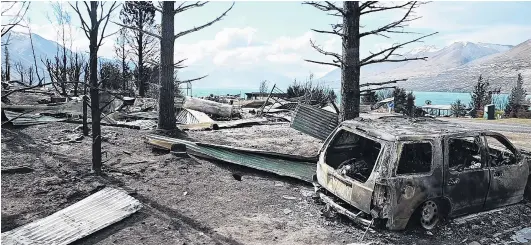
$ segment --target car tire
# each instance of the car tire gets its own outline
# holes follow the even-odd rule
[[[420,226],[426,230],[431,230],[437,227],[439,223],[441,223],[443,215],[443,208],[440,202],[436,200],[429,200],[425,202],[419,207],[418,219]]]

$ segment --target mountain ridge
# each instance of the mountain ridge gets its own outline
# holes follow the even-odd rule
[[[518,73],[523,73],[524,79],[531,78],[531,39],[514,46],[498,44],[465,42],[455,42],[438,50],[430,46],[421,46],[412,51],[422,51],[427,50],[427,52],[408,52],[403,55],[407,57],[413,57],[428,56],[427,61],[407,61],[388,69],[380,67],[376,69],[362,67],[361,74],[362,83],[371,82],[381,82],[395,79],[408,78],[408,81],[397,84],[409,90],[424,91],[453,92],[469,92],[472,88],[480,74],[491,82],[494,87],[501,87],[503,92],[509,92]],[[340,81],[340,70],[335,69],[318,80],[322,81],[335,82],[339,87]],[[526,82],[525,86],[527,90],[531,91],[531,82]]]
[[[480,74],[492,81],[493,86],[500,86],[505,93],[509,91],[520,71],[524,76],[524,80],[531,78],[531,39],[514,46],[481,42],[455,42],[442,48],[431,45],[427,45],[414,48],[405,53],[404,56],[409,58],[427,56],[427,61],[417,60],[417,61],[380,63],[363,66],[361,72],[361,83],[372,82],[380,82],[397,79],[408,78],[408,81],[397,84],[409,90],[424,91],[455,91],[469,92]],[[178,77],[183,80],[191,79],[207,75],[204,79],[194,82],[194,88],[234,88],[249,89],[257,87],[260,81],[267,80],[284,90],[293,82],[293,78],[262,69],[231,70],[219,69],[196,70],[188,69],[179,70]],[[21,62],[27,67],[34,64],[28,33],[12,32],[9,48],[11,63]],[[57,42],[43,38],[37,34],[32,34],[39,68],[45,70],[45,66],[40,60],[55,56],[57,47],[62,47]],[[326,82],[334,88],[340,87],[340,69],[334,69],[316,81]],[[526,82],[524,87],[531,92],[531,82]],[[113,61],[103,57],[99,57],[100,60]],[[4,60],[4,49],[2,49],[2,60]],[[12,77],[17,78],[13,69]],[[86,53],[78,52],[86,57]]]

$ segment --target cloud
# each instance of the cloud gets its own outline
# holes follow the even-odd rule
[[[476,26],[461,22],[458,17],[463,16],[464,12],[468,11],[472,8],[471,3],[461,2],[458,5],[454,4],[449,4],[446,2],[435,2],[420,6],[416,11],[416,16],[421,18],[413,21],[409,24],[409,27],[414,28],[430,29],[440,31],[449,31],[464,30],[476,28]]]
[[[516,45],[521,43],[531,38],[531,26],[511,25],[495,25],[493,26],[484,26],[484,27],[469,31],[460,33],[453,33],[440,36],[439,38],[445,41],[446,44],[450,44],[454,42],[462,41],[479,42]]]
[[[249,27],[243,28],[226,28],[216,34],[214,41],[218,48],[234,48],[245,47],[250,46],[253,42],[253,36],[257,30],[253,28]]]
[[[279,53],[277,54],[271,54],[266,57],[267,60],[274,63],[289,64],[299,62],[302,60],[302,57],[299,55],[295,53],[289,53],[287,54]]]
[[[44,22],[46,23],[39,23],[35,20],[30,22],[25,22],[24,25],[29,26],[32,33],[37,34],[44,38],[58,43],[62,45],[62,29],[65,28],[65,37],[66,47],[70,48],[74,51],[89,52],[89,41],[84,32],[84,31],[73,23],[70,26],[66,25],[59,25],[56,23]],[[109,58],[114,58],[114,44],[115,34],[104,39],[97,55]],[[24,26],[17,26],[12,30],[23,33],[28,33],[29,29]],[[117,27],[109,27],[105,31],[106,35],[113,33],[117,30]],[[100,29],[100,35],[101,33],[101,27]]]
[[[315,59],[327,61],[328,59],[324,57],[312,49],[309,40],[316,38],[312,32],[305,32],[297,36],[281,36],[269,41],[265,40],[258,40],[256,37],[260,30],[250,27],[245,27],[243,28],[225,28],[215,34],[213,39],[209,40],[204,40],[194,43],[176,43],[176,54],[180,59],[187,58],[188,69],[198,68],[203,69],[209,67],[213,69],[218,68],[223,68],[236,70],[247,69],[266,69],[271,72],[280,74],[291,77],[301,77],[306,76],[311,72],[321,75],[330,71],[335,67],[329,67],[305,62],[304,59]],[[323,41],[325,47],[335,51],[340,50],[340,41],[331,39]]]

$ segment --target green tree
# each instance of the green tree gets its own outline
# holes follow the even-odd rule
[[[99,77],[102,87],[108,89],[120,89],[122,86],[122,75],[120,66],[116,63],[108,61],[100,63]]]
[[[516,86],[512,88],[509,98],[509,100],[506,108],[505,111],[506,116],[511,117],[517,117],[518,115],[519,110],[521,110],[522,105],[525,103],[526,91],[523,87],[523,78],[520,72],[517,79]]]
[[[466,107],[465,104],[462,103],[460,99],[458,99],[453,103],[451,105],[451,111],[452,115],[456,117],[460,117],[465,116],[466,112],[465,111]]]
[[[361,100],[364,103],[369,104],[373,104],[377,102],[378,102],[378,96],[377,96],[375,91],[368,91],[367,93],[362,95]]]
[[[259,91],[259,93],[264,94],[269,93],[268,81],[266,80],[262,80],[264,81],[260,82]]]
[[[407,95],[405,89],[396,87],[393,91],[394,103],[394,111],[398,113],[403,113],[406,107]]]
[[[180,3],[176,9],[174,1],[163,1],[154,9],[161,13],[161,28],[159,34],[140,29],[133,25],[117,24],[123,27],[129,28],[160,39],[160,59],[158,63],[160,65],[159,76],[159,92],[158,129],[166,131],[172,131],[176,130],[174,101],[175,93],[175,82],[174,73],[175,69],[184,68],[182,63],[185,59],[174,62],[174,50],[175,40],[191,33],[199,31],[221,20],[232,8],[234,4],[219,16],[213,20],[207,23],[181,32],[175,33],[175,15],[194,8],[202,7],[209,2]],[[194,80],[198,80],[205,77],[202,77]]]
[[[416,108],[414,103],[415,99],[415,94],[414,96],[413,92],[410,92],[408,93],[407,94],[405,108],[405,113],[410,116],[415,116],[415,110]]]
[[[490,98],[488,90],[489,90],[489,82],[485,81],[484,80],[482,76],[483,75],[480,75],[471,95],[471,99],[470,106],[472,108],[471,112],[471,116],[475,118],[476,116],[477,118],[478,111],[479,111],[483,110],[484,106],[490,103]]]
[[[124,46],[126,42],[131,49],[127,56],[132,56],[136,61],[134,62],[137,69],[136,78],[140,97],[144,97],[146,90],[146,77],[144,70],[148,61],[154,58],[156,50],[156,41],[155,37],[144,33],[144,31],[155,32],[155,8],[152,2],[148,1],[126,1],[120,13],[120,18],[124,26],[125,25],[134,27],[136,29],[124,29],[123,34],[123,38],[122,42]],[[124,51],[121,55],[124,61],[126,55]]]
[[[313,74],[310,74],[309,78],[304,82],[299,82],[296,80],[288,87],[287,92],[287,98],[293,98],[302,97],[302,102],[307,104],[314,105],[324,106],[328,104],[331,100],[335,102],[337,98],[337,96],[334,91],[334,90],[327,86],[318,83],[314,83],[313,78]]]

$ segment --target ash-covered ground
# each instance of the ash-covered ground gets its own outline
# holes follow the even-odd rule
[[[531,225],[531,203],[521,203],[462,224],[447,221],[438,229],[430,233],[414,227],[402,232],[369,229],[365,235],[366,228],[352,223],[341,217],[324,217],[321,212],[324,206],[311,200],[312,187],[306,183],[224,163],[177,156],[152,150],[143,140],[148,131],[103,126],[104,175],[100,176],[91,175],[91,137],[86,137],[79,141],[72,140],[81,132],[74,130],[78,125],[63,123],[55,123],[18,128],[2,127],[2,168],[24,165],[35,170],[28,173],[2,174],[1,183],[2,232],[6,231],[47,216],[72,204],[107,186],[123,188],[144,204],[144,208],[130,217],[77,242],[81,244],[346,244],[358,242],[371,242],[375,244],[468,244],[474,242],[482,244],[502,244],[510,242],[515,231]],[[317,153],[321,142],[292,129],[286,124],[279,124],[213,131],[189,132],[189,137],[199,141],[311,156]],[[240,182],[233,177],[235,173],[243,177]]]

